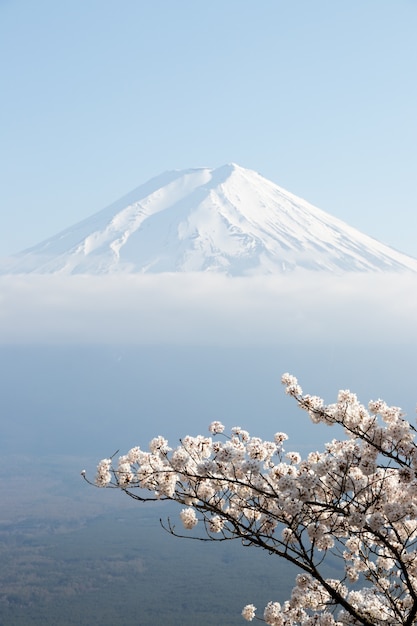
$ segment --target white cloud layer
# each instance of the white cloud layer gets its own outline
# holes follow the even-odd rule
[[[36,275],[0,277],[0,343],[117,343],[226,344],[266,344],[318,342],[330,339],[351,342],[417,343],[417,276],[413,274],[349,274],[338,276],[309,272],[296,272],[286,275],[270,277],[235,278],[206,274],[112,275],[99,277],[83,276]]]

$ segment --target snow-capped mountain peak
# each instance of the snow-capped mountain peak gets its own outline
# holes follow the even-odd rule
[[[233,276],[277,273],[301,267],[312,270],[345,271],[417,271],[417,261],[378,242],[285,190],[257,173],[232,163],[215,169],[201,168],[167,172],[149,181],[109,207],[38,245],[15,256],[7,272],[69,273],[158,272],[193,272],[206,271],[226,273]]]

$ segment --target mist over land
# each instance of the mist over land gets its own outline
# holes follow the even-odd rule
[[[339,276],[300,272],[289,276],[233,279],[221,276],[202,275],[118,276],[21,276],[0,278],[2,298],[0,342],[3,435],[0,446],[6,454],[87,456],[93,469],[97,459],[138,444],[144,448],[152,437],[163,433],[175,442],[183,435],[204,432],[212,419],[221,419],[227,426],[240,425],[258,436],[270,437],[278,430],[289,431],[291,446],[307,448],[335,436],[330,430],[311,425],[285,396],[278,380],[285,370],[297,375],[306,392],[323,396],[328,403],[334,400],[339,388],[351,388],[364,403],[377,396],[402,407],[413,421],[415,405],[417,288],[415,274],[362,274]]]
[[[365,402],[378,395],[410,412],[415,406],[414,392],[417,303],[416,298],[417,276],[413,274],[348,274],[341,276],[296,271],[291,275],[239,279],[203,274],[173,274],[153,276],[35,276],[0,277],[2,303],[0,322],[4,418],[16,432],[15,444],[53,452],[59,433],[65,433],[61,443],[69,455],[80,451],[108,455],[112,447],[145,444],[152,436],[165,433],[176,439],[191,429],[193,433],[203,431],[215,416],[231,425],[255,426],[261,436],[272,436],[274,429],[285,430],[286,418],[279,409],[283,394],[278,381],[285,370],[297,375],[308,393],[322,394],[331,402],[340,388],[351,388]],[[105,448],[99,451],[98,440]]]
[[[1,307],[0,312],[0,343],[5,344],[44,344],[167,345],[278,345],[282,343],[352,342],[356,343],[369,342],[393,344],[406,344],[415,339],[414,321],[417,311],[416,291],[417,273],[346,273],[339,275],[323,272],[296,271],[289,274],[262,277],[238,278],[202,273],[181,274],[80,276],[36,275],[0,276]]]

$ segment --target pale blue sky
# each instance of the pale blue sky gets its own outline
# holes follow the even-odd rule
[[[5,256],[35,244],[99,210],[153,176],[169,169],[221,165],[231,161],[255,170],[289,190],[386,243],[417,257],[417,0],[74,0],[68,3],[51,0],[0,0],[0,57],[1,79],[0,118],[1,202],[0,255]]]

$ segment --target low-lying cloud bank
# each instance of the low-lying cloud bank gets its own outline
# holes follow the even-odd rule
[[[231,278],[209,274],[187,274],[80,276],[40,275],[0,276],[0,343],[143,343],[200,344],[266,344],[318,342],[330,339],[351,342],[417,343],[417,276],[413,274],[348,274],[340,276],[301,271],[281,276],[248,278]]]

